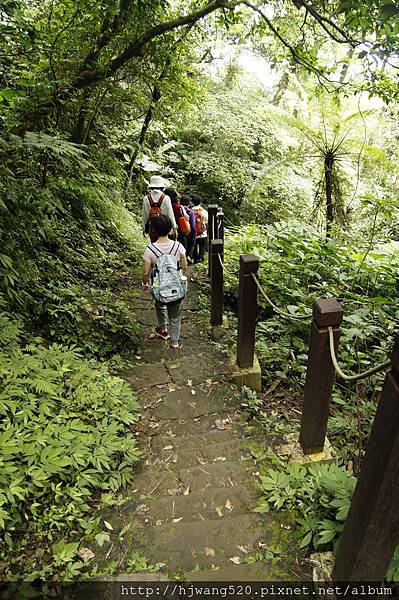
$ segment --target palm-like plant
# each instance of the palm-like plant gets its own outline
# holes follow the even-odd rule
[[[320,166],[320,175],[316,185],[315,200],[315,208],[317,212],[324,211],[324,219],[327,237],[331,235],[331,231],[334,223],[344,225],[347,221],[350,208],[345,203],[345,198],[351,186],[353,198],[356,195],[360,171],[360,160],[366,141],[366,135],[365,116],[372,111],[358,111],[345,116],[345,112],[341,107],[339,101],[332,101],[327,112],[324,106],[321,112],[319,124],[315,127],[308,126],[298,119],[291,119],[291,124],[301,131],[307,141],[305,145],[303,157],[318,159]],[[349,167],[353,172],[353,185],[350,185],[346,171]]]

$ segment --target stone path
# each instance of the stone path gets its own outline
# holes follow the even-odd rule
[[[140,436],[143,459],[126,503],[110,516],[115,532],[130,523],[130,529],[119,545],[109,551],[107,558],[116,560],[125,572],[119,579],[129,579],[126,566],[131,552],[136,551],[152,565],[163,563],[162,571],[167,577],[178,576],[188,580],[252,581],[257,580],[292,580],[300,576],[299,567],[295,565],[291,526],[274,514],[262,515],[252,512],[258,496],[256,484],[256,466],[249,453],[250,445],[264,445],[264,441],[249,433],[242,418],[240,390],[228,381],[228,361],[222,350],[209,340],[207,318],[197,309],[200,302],[197,288],[193,283],[184,305],[182,336],[183,350],[171,350],[163,341],[144,339],[134,367],[124,375],[139,395],[143,413]],[[146,338],[151,332],[155,317],[150,296],[140,291],[133,291],[134,301]]]

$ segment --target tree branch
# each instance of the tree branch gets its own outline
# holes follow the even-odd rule
[[[79,74],[83,74],[87,69],[91,67],[98,58],[102,49],[107,46],[114,36],[121,31],[126,22],[131,6],[131,0],[121,0],[118,13],[114,15],[112,22],[107,15],[104,18],[101,30],[99,37],[93,48],[87,54],[78,72]]]
[[[227,8],[231,9],[241,3],[239,0],[227,1],[229,0],[211,0],[202,8],[192,13],[157,25],[143,33],[135,40],[117,57],[112,61],[106,70],[102,71],[96,70],[80,72],[73,83],[73,87],[78,88],[83,88],[99,82],[113,75],[132,58],[140,56],[143,50],[148,43],[154,39],[168,32],[179,28],[185,25],[190,25],[195,23],[220,8]]]
[[[270,29],[273,33],[280,41],[291,53],[295,61],[304,66],[308,69],[320,76],[324,77],[320,70],[318,69],[304,58],[298,54],[297,50],[285,40],[279,32],[277,28],[273,25],[268,17],[264,14],[262,10],[254,5],[250,2],[246,0],[240,3],[243,4],[250,8],[254,11],[258,13],[267,24]]]
[[[354,40],[339,26],[335,23],[331,19],[320,14],[313,6],[309,4],[304,0],[296,0],[296,5],[300,4],[307,11],[312,15],[315,20],[319,23],[332,39],[340,43],[347,43],[352,46],[356,46],[359,42]],[[342,36],[342,40],[338,38],[325,26],[328,25],[337,33]]]

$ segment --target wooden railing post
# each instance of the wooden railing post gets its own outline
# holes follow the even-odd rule
[[[257,286],[251,274],[257,274],[259,266],[259,260],[257,256],[253,255],[242,255],[240,258],[239,300],[238,301],[238,329],[237,352],[237,363],[240,368],[248,368],[253,366],[254,359],[255,339],[255,331],[257,316]]]
[[[300,435],[299,440],[304,454],[323,452],[332,390],[335,374],[335,369],[330,356],[328,326],[333,327],[335,348],[337,352],[340,335],[340,326],[343,316],[343,309],[336,299],[322,299],[314,302],[313,309],[313,320],[311,326],[309,349],[303,405]]]
[[[224,214],[223,209],[219,207],[216,217],[216,239],[221,239],[224,243]]]
[[[342,536],[339,545],[332,576],[334,581],[361,581],[382,582],[387,571],[390,561],[399,542],[399,375],[399,333],[397,333],[391,358],[392,368],[386,375],[362,466]]]
[[[216,227],[216,217],[218,206],[216,205],[209,205],[208,208],[208,274],[211,278],[211,242],[215,239]]]
[[[224,289],[223,268],[221,262],[223,259],[223,241],[219,239],[211,241],[210,253],[211,257],[211,326],[217,326],[222,325],[223,319]]]

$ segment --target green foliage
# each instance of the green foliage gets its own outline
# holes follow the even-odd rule
[[[159,563],[153,564],[149,563],[147,557],[143,556],[138,552],[133,552],[130,558],[127,563],[127,573],[135,573],[143,571],[147,572],[151,572],[151,573],[159,571],[163,566],[164,568],[164,563]]]
[[[262,426],[266,435],[276,435],[289,433],[295,431],[295,422],[288,413],[280,414],[275,410],[270,410],[267,406],[267,401],[266,401],[254,391],[244,387],[242,390],[246,397],[241,406],[246,409]],[[258,452],[254,451],[252,453],[255,459],[257,458],[256,453]]]
[[[356,479],[341,468],[333,464],[318,464],[307,466],[285,462],[272,455],[273,462],[277,464],[277,468],[268,469],[266,476],[260,475],[260,488],[265,495],[259,502],[255,512],[267,512],[273,509],[284,509],[293,511],[298,528],[296,534],[300,542],[300,547],[306,547],[310,546],[316,550],[326,550],[331,544],[335,546],[343,529],[356,483]]]
[[[265,226],[261,231],[257,225],[228,230],[225,255],[227,269],[226,284],[228,294],[234,297],[237,293],[238,279],[236,273],[239,255],[253,253],[261,258],[259,278],[269,296],[277,306],[288,312],[310,313],[312,300],[333,297],[341,299],[345,313],[338,357],[346,372],[357,373],[386,360],[390,351],[391,337],[397,326],[397,308],[393,299],[397,294],[397,270],[399,266],[397,243],[385,244],[368,253],[360,250],[354,243],[343,240],[326,241],[315,228],[292,221]],[[307,322],[292,320],[276,315],[260,294],[258,300],[261,310],[261,319],[257,325],[257,348],[265,376],[270,382],[283,375],[286,362],[290,361],[289,384],[302,388],[306,373],[309,327]],[[382,373],[355,386],[338,381],[333,398],[333,414],[329,424],[331,436],[345,464],[352,461],[357,472],[375,411],[375,401],[383,379]],[[339,442],[344,433],[346,443]]]
[[[79,545],[74,542],[63,543],[60,536],[95,532],[99,522],[91,514],[99,492],[115,491],[127,484],[133,476],[132,467],[139,457],[136,441],[129,429],[138,419],[138,405],[128,385],[122,380],[109,374],[106,365],[85,359],[77,348],[57,345],[43,346],[40,338],[33,339],[26,346],[20,343],[24,332],[20,323],[3,311],[0,315],[1,340],[0,359],[0,442],[3,449],[0,476],[0,528],[4,530],[4,541],[1,548],[2,557],[10,557],[10,573],[28,574],[35,559],[39,562],[38,554],[29,557],[30,548],[38,543],[44,547],[42,557],[45,562],[52,561],[55,567],[71,562]],[[52,542],[52,559],[46,552]],[[20,561],[23,555],[27,562]]]

